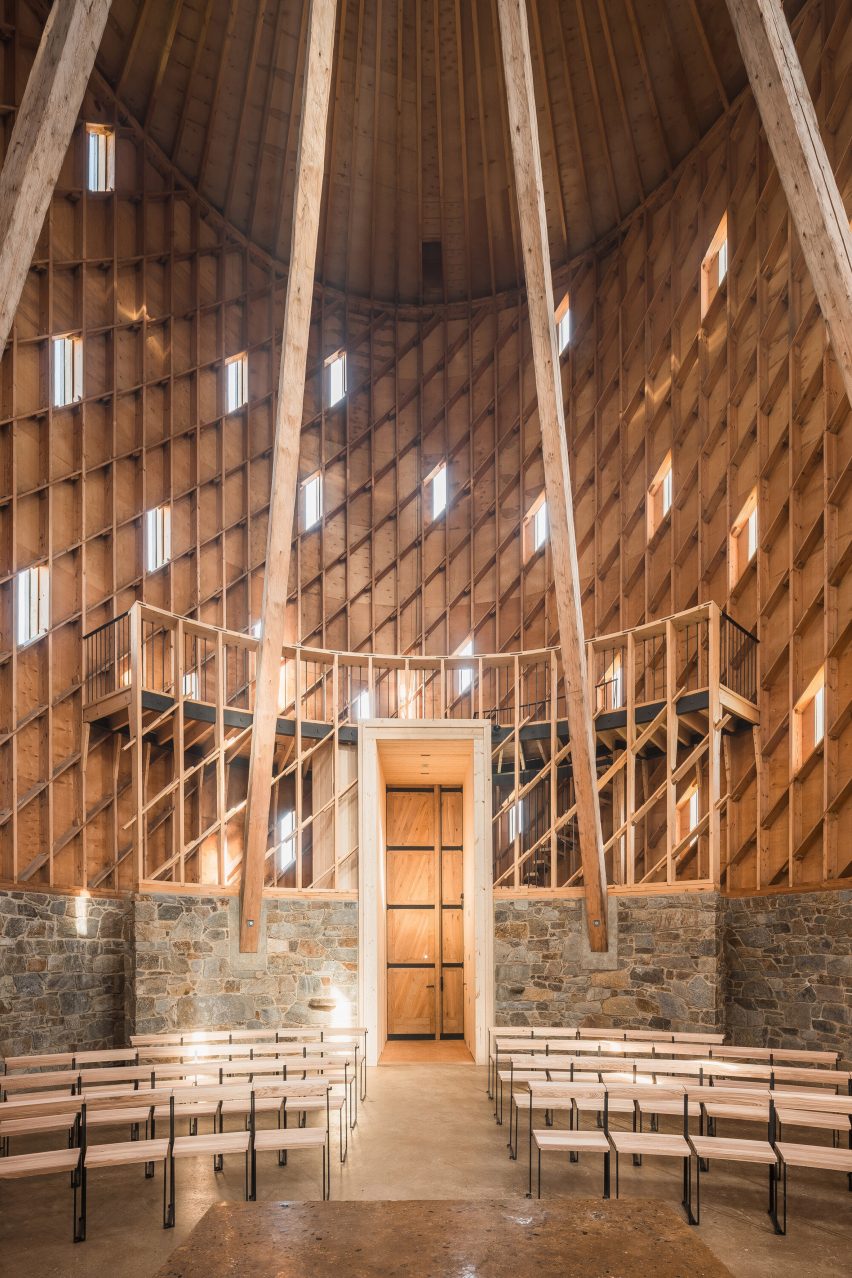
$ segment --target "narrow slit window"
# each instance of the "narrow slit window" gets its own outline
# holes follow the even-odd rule
[[[283,874],[296,863],[296,813],[291,809],[284,812],[278,819],[277,838],[277,857],[279,874]]]
[[[794,770],[798,771],[824,740],[826,724],[825,673],[823,666],[818,672],[796,704],[794,711]]]
[[[329,357],[326,361],[328,388],[328,408],[333,407],[345,397],[347,390],[346,352],[338,351]]]
[[[426,482],[428,487],[431,491],[430,507],[432,520],[436,520],[443,514],[447,507],[447,468],[446,463],[441,463],[431,473]]]
[[[354,698],[352,706],[352,719],[358,721],[362,721],[371,718],[371,696],[368,689],[363,689],[358,692]]]
[[[323,498],[322,477],[319,471],[304,481],[303,489],[304,495],[304,509],[305,531],[309,531],[320,523],[323,513]]]
[[[248,400],[248,362],[246,353],[242,353],[228,359],[225,364],[226,384],[226,414],[231,414],[247,404]]]
[[[87,125],[87,182],[88,190],[93,193],[106,193],[115,190],[115,134],[111,128],[95,125]]]
[[[731,528],[729,552],[730,568],[730,588],[734,587],[756,555],[758,544],[757,488],[749,496]]]
[[[45,565],[26,569],[17,574],[15,581],[16,625],[17,646],[21,648],[33,642],[47,633],[49,626],[49,570]]]
[[[197,701],[199,698],[199,675],[197,670],[192,670],[184,673],[182,683],[182,688],[184,697]]]
[[[457,672],[458,690],[460,694],[464,694],[470,691],[473,685],[473,680],[474,672],[473,667],[460,667]],[[469,637],[457,650],[457,655],[463,657],[473,656],[474,648],[473,638]]]
[[[700,801],[698,785],[693,783],[677,803],[677,825],[676,834],[677,842],[680,843],[696,830],[700,821]]]
[[[623,677],[622,656],[621,652],[615,652],[604,673],[603,678],[597,689],[598,693],[597,701],[599,711],[615,710],[624,706],[623,693]]]
[[[671,454],[669,451],[655,475],[648,492],[647,510],[648,518],[648,540],[652,538],[669,515],[673,504],[673,475]]]
[[[527,514],[524,523],[525,558],[529,559],[543,549],[547,538],[548,525],[547,514],[547,505],[544,493],[541,493]]]
[[[571,337],[571,321],[570,296],[566,293],[556,310],[555,319],[558,352],[561,356],[569,345]]]
[[[169,506],[161,506],[145,512],[145,557],[146,571],[152,573],[162,568],[171,560],[171,533],[170,520],[171,512]]]
[[[725,212],[710,243],[701,264],[701,318],[705,315],[726,278],[729,264],[729,251],[727,217]]]
[[[65,336],[53,338],[53,407],[63,407],[80,401],[83,393],[83,338],[78,336]]]

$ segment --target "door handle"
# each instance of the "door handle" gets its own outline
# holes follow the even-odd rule
[[[429,983],[431,984],[427,984],[426,988],[429,988],[434,989],[435,987],[434,983]]]

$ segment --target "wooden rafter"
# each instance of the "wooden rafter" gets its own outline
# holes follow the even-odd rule
[[[110,0],[56,0],[49,14],[19,110],[0,178],[0,354],[5,346],[22,293],[28,270],[67,150],[110,9]]]
[[[259,922],[269,816],[281,658],[285,634],[285,619],[302,422],[307,352],[314,284],[336,15],[336,0],[312,0],[300,124],[292,238],[283,331],[273,454],[272,486],[257,671],[254,726],[249,774],[245,845],[240,900],[240,948],[248,953],[258,950]]]
[[[529,38],[525,0],[499,0],[499,16],[516,190],[522,234],[529,317],[542,444],[552,558],[575,791],[590,945],[595,950],[607,949],[606,879],[597,788],[596,756],[591,717],[580,592],[560,370],[554,318],[554,307]]]
[[[758,108],[844,382],[847,396],[852,404],[852,236],[847,215],[822,138],[810,94],[783,10],[775,0],[726,0]]]

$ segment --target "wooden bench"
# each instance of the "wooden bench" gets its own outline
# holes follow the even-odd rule
[[[72,1238],[75,1243],[85,1240],[85,1177],[83,1169],[83,1151],[79,1146],[75,1147],[21,1154],[0,1158],[0,1180],[20,1179],[55,1174],[69,1175],[73,1194]],[[78,1214],[78,1194],[82,1189],[82,1212]]]
[[[544,1130],[535,1129],[532,1133],[532,1138],[537,1150],[537,1197],[541,1198],[541,1157],[543,1152],[569,1153],[569,1157],[583,1153],[603,1153],[603,1198],[610,1199],[610,1169],[611,1145],[604,1132],[595,1130],[581,1131],[576,1129]]]
[[[787,1222],[788,1168],[798,1168],[838,1172],[847,1175],[847,1188],[852,1193],[852,1149],[848,1149],[777,1141],[774,1147],[779,1159],[783,1201],[782,1217],[779,1221],[776,1195],[774,1222],[777,1233],[787,1234]]]
[[[322,1150],[322,1170],[323,1200],[330,1199],[330,1167],[328,1163],[328,1152],[325,1132],[319,1128],[298,1128],[277,1127],[255,1130],[251,1146],[251,1200],[256,1199],[256,1153],[269,1152],[277,1152],[280,1167],[286,1165],[287,1152],[306,1149]]]

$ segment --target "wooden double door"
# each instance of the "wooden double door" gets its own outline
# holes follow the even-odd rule
[[[464,1033],[463,836],[463,793],[460,788],[439,787],[386,789],[386,848],[387,1034],[389,1039],[463,1039]]]

